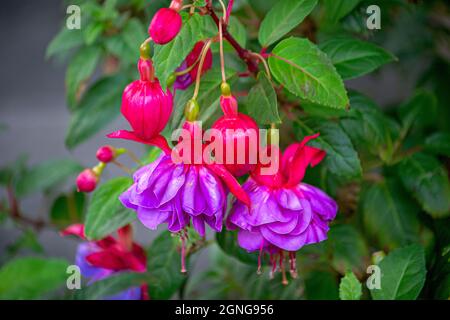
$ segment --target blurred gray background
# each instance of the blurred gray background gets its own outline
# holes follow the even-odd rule
[[[29,164],[33,164],[52,158],[73,157],[86,166],[91,166],[96,162],[95,153],[98,147],[109,142],[105,137],[106,133],[118,128],[126,128],[127,124],[120,118],[108,128],[104,129],[92,139],[70,152],[65,148],[64,139],[69,120],[69,113],[66,107],[64,79],[65,67],[64,63],[45,59],[45,47],[59,30],[66,15],[66,8],[61,0],[41,1],[26,0],[24,1],[2,1],[0,12],[0,31],[2,42],[0,50],[0,124],[6,124],[8,128],[0,133],[0,167],[14,161],[20,155],[25,154],[29,155]],[[404,76],[400,79],[394,65],[383,70],[383,72],[348,83],[349,87],[357,89],[377,100],[382,106],[393,104],[409,96],[415,80],[411,75],[406,82]],[[39,235],[39,241],[44,245],[46,255],[64,257],[72,261],[77,241],[70,239],[62,239],[54,230],[43,230]],[[25,213],[34,217],[47,215],[52,200],[45,200],[42,196],[36,195],[28,198],[22,203],[22,208]],[[2,251],[18,237],[18,232],[6,226],[0,226],[0,247]],[[155,233],[145,230],[136,223],[139,242],[148,243]],[[143,150],[134,143],[113,142],[115,146],[126,145],[139,155],[143,155]],[[106,178],[113,176],[117,171],[109,170]],[[5,195],[0,193],[1,199]]]

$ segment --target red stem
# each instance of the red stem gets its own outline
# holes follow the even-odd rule
[[[242,47],[227,30],[227,25],[222,23],[222,28],[223,36],[230,44],[235,50],[240,58],[247,64],[248,70],[252,73],[257,74],[259,70],[258,65],[258,61],[252,54],[252,52]],[[207,0],[206,9],[208,13],[213,19],[216,25],[219,26],[220,20],[214,11],[211,1]]]

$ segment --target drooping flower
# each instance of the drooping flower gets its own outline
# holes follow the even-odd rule
[[[296,143],[287,148],[282,156],[277,148],[272,147],[272,152],[279,153],[279,170],[270,174],[263,174],[264,166],[259,165],[243,187],[251,199],[251,209],[235,201],[227,221],[227,227],[232,230],[238,229],[238,242],[240,246],[250,252],[256,251],[269,253],[274,271],[278,260],[283,274],[283,281],[285,281],[283,261],[285,251],[289,252],[291,275],[296,277],[295,252],[306,245],[320,242],[326,239],[329,228],[328,224],[335,218],[338,208],[336,202],[321,190],[308,184],[301,182],[308,166],[314,166],[321,162],[325,156],[325,152],[305,144],[319,135],[307,136],[301,143]]]
[[[98,181],[98,177],[94,170],[88,168],[88,169],[83,170],[78,176],[76,180],[76,183],[78,192],[84,192],[88,193],[94,191],[97,185]]]
[[[158,44],[163,45],[173,40],[178,34],[182,26],[182,20],[181,16],[178,11],[172,8],[162,8],[157,11],[152,20],[149,26],[148,32],[153,41]]]
[[[131,125],[133,131],[121,130],[115,132],[108,135],[111,138],[116,138],[125,139],[147,144],[155,145],[166,151],[170,149],[165,139],[160,134],[165,127],[170,117],[173,107],[173,97],[169,89],[165,92],[159,83],[158,79],[154,78],[152,62],[146,59],[140,58],[138,63],[138,67],[140,74],[140,79],[133,82],[126,87],[123,93],[121,111],[123,115]]]
[[[244,114],[238,112],[238,104],[236,98],[230,93],[228,84],[222,84],[222,89],[223,93],[220,99],[220,103],[224,116],[220,117],[212,126],[212,128],[220,131],[223,139],[224,151],[221,159],[225,165],[226,169],[235,176],[239,177],[244,175],[255,169],[259,143],[259,128],[256,122],[250,117]]]
[[[174,85],[174,89],[179,90],[184,90],[192,84],[196,79],[197,75],[199,71],[199,59],[205,42],[201,41],[197,42],[193,49],[186,58],[180,67],[175,72],[181,72],[189,70],[189,72],[183,74],[177,77]],[[213,58],[211,49],[208,49],[206,54],[201,73],[202,75],[212,67]]]
[[[129,225],[118,230],[118,239],[108,236],[101,240],[97,241],[87,241],[79,244],[76,255],[76,264],[80,269],[82,276],[89,279],[88,285],[111,276],[118,273],[126,271],[142,272],[146,272],[146,254],[143,248],[136,243],[132,241],[131,228]],[[147,284],[142,286],[130,288],[113,296],[103,298],[107,300],[148,300]],[[62,236],[74,235],[86,241],[84,232],[84,225],[80,224],[76,224],[70,226],[61,232]]]
[[[234,178],[223,166],[213,163],[209,164],[203,163],[197,164],[193,161],[175,163],[170,154],[160,155],[156,161],[138,170],[134,175],[134,184],[124,193],[119,197],[125,207],[135,210],[140,221],[148,228],[154,230],[161,224],[166,223],[169,231],[175,233],[179,232],[184,245],[185,236],[182,231],[191,223],[200,236],[205,236],[205,224],[217,232],[221,231],[227,204],[226,198],[227,188],[239,199],[248,205],[249,203],[248,197]],[[200,130],[192,123],[187,122],[184,127],[190,132],[193,139],[196,134],[193,130]],[[182,255],[182,272],[185,272],[184,257]]]

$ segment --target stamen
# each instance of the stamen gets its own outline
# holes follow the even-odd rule
[[[181,242],[182,240],[181,255],[181,273],[185,274],[186,273],[187,273],[185,262],[186,250],[186,241],[185,234],[183,234],[183,230],[184,231],[183,229],[180,234]]]
[[[281,250],[280,253],[279,261],[279,265],[281,270],[282,276],[282,284],[286,286],[287,284],[288,286],[288,281],[287,281],[285,269],[284,264],[284,251]]]
[[[290,271],[290,274],[292,278],[296,279],[298,276],[296,262],[296,253],[294,252],[289,252]]]
[[[262,273],[261,266],[261,262],[263,250],[263,241],[261,241],[261,242],[258,258],[258,264],[257,275],[261,275]]]
[[[270,261],[272,265],[272,268],[270,274],[270,279],[273,279],[277,268],[277,264],[276,257],[274,255],[270,254]]]

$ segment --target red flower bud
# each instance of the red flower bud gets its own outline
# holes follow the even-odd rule
[[[115,148],[112,147],[107,145],[102,147],[97,150],[96,156],[99,161],[104,163],[108,163],[114,160],[116,156],[116,152]]]
[[[223,139],[224,149],[224,163],[227,170],[235,176],[239,177],[252,171],[256,164],[257,156],[257,152],[259,144],[259,128],[255,121],[250,117],[240,113],[235,114],[237,115],[225,115],[217,120],[212,127],[213,128],[221,131]],[[232,163],[228,163],[226,155],[227,149],[231,148],[233,144],[234,152],[234,158]]]
[[[77,178],[76,181],[77,188],[78,192],[84,192],[88,193],[93,191],[96,187],[98,181],[98,177],[92,169],[86,169],[80,173]]]
[[[162,45],[167,43],[174,39],[178,34],[181,28],[182,24],[182,19],[179,13],[175,10],[168,8],[161,8],[154,16],[150,24],[148,31],[150,36],[155,43]]]

